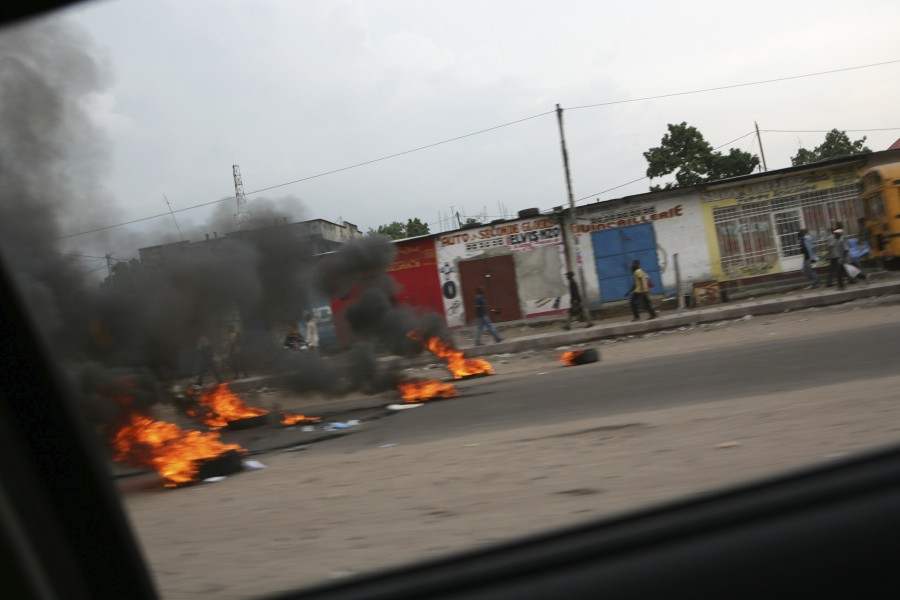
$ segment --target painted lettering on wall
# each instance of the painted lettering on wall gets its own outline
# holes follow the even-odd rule
[[[653,222],[661,220],[683,216],[683,206],[679,204],[665,211],[653,212],[640,211],[642,214],[601,221],[602,217],[593,217],[590,224],[576,224],[573,230],[577,233],[587,233]]]
[[[396,244],[397,256],[391,266],[386,269],[389,272],[397,271],[428,266],[436,266],[436,253],[434,247],[422,247],[418,245],[406,245],[402,244]]]
[[[440,247],[447,247],[459,244],[465,244],[465,250],[471,252],[501,246],[509,246],[513,249],[519,249],[524,246],[539,244],[560,243],[560,229],[554,218],[542,218],[528,221],[493,226],[445,235],[439,238]]]

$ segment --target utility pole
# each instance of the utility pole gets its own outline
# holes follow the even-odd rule
[[[108,274],[108,277],[111,277],[111,259],[112,257],[110,253],[106,253],[105,256]]]
[[[578,274],[578,282],[582,293],[586,295],[586,289],[583,270],[578,247],[579,243],[575,228],[576,220],[574,198],[572,188],[568,156],[564,135],[563,116],[563,110],[558,103],[556,106],[564,167],[567,188],[569,208],[569,222],[568,231],[563,227],[564,238],[566,243],[568,260],[567,269]]]
[[[239,165],[233,164],[233,175],[235,191],[235,197],[237,212],[234,216],[237,228],[241,231],[249,229],[252,221],[252,215],[247,209],[241,175]]]
[[[765,157],[759,129],[758,124],[754,121],[755,128],[758,141],[763,165],[763,169],[767,172],[766,160]]]

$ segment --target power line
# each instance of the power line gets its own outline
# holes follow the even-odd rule
[[[580,198],[575,201],[576,204],[585,200],[591,199],[595,197],[638,182],[644,180],[651,178],[648,176],[644,176],[633,180],[584,197]],[[747,137],[754,134],[756,130],[754,130],[740,136],[732,140],[714,148],[713,151],[718,150],[722,148]]]
[[[825,71],[783,77],[746,83],[734,84],[690,91],[665,94],[633,99],[611,101],[569,108],[568,110],[573,110],[642,101],[665,98],[738,88],[778,82],[811,77],[842,72],[887,65],[889,64],[900,63],[900,59]]]
[[[255,194],[299,183],[405,155],[492,131],[555,113],[555,109],[524,118],[415,148],[321,173],[247,192],[244,195]],[[566,110],[574,110],[628,103],[744,87],[804,78],[900,63],[900,59],[818,72],[759,81],[744,83],[630,99],[618,100],[572,107]],[[204,207],[231,200],[231,196],[167,212],[58,237],[58,241],[163,217],[177,213]]]
[[[97,259],[104,260],[107,258],[104,256],[96,256],[86,255],[75,253],[62,253],[63,256],[80,258],[89,259]]]
[[[107,264],[105,264],[98,267],[96,268],[86,272],[82,275],[89,275],[101,270],[107,268]]]
[[[545,112],[460,136],[379,158],[363,162],[299,179],[251,191],[245,192],[245,196],[271,190],[321,177],[378,162],[456,141],[544,116],[555,113],[555,110]],[[129,225],[166,216],[231,200],[233,197],[229,196],[224,198],[154,215],[67,235],[57,238],[59,240],[90,234],[122,226]]]
[[[775,130],[761,129],[760,132],[773,133],[829,133],[833,130]],[[891,131],[900,130],[900,126],[896,128],[881,128],[859,129],[850,129],[838,130],[845,132],[860,132],[883,131]]]
[[[359,163],[345,167],[288,182],[248,192],[247,194],[257,193],[274,189],[328,175],[386,160],[452,142],[523,122],[551,114],[555,114],[555,110],[545,112],[535,115],[485,129],[452,138],[383,157]]]

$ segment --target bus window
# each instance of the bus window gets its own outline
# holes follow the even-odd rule
[[[869,220],[877,220],[885,216],[884,201],[881,190],[866,197],[863,202],[866,211],[866,215]]]
[[[881,183],[881,178],[878,171],[873,171],[866,174],[863,179],[863,189],[871,189],[880,187]]]

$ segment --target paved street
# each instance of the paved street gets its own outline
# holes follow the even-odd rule
[[[593,344],[604,355],[601,363],[567,368],[557,360],[558,350],[492,357],[498,375],[459,383],[461,397],[432,403],[362,424],[347,436],[311,445],[302,452],[275,451],[257,456],[268,468],[236,475],[222,482],[172,490],[151,489],[125,493],[124,501],[164,595],[176,598],[241,598],[485,545],[823,461],[900,440],[900,407],[896,402],[900,381],[895,358],[900,350],[900,296],[884,296],[837,305],[642,334]],[[418,369],[414,376],[443,376],[441,369]],[[390,396],[369,399],[372,406],[383,406]]]
[[[855,381],[864,387],[867,381],[896,374],[898,370],[894,357],[900,355],[900,322],[857,329],[851,332],[829,332],[741,345],[724,352],[720,348],[673,356],[660,356],[622,363],[609,357],[602,362],[576,367],[548,366],[546,371],[523,373],[513,376],[469,380],[458,385],[463,397],[436,403],[375,422],[357,434],[340,441],[342,447],[359,448],[386,438],[398,443],[543,423],[553,423],[703,402],[768,394]]]

